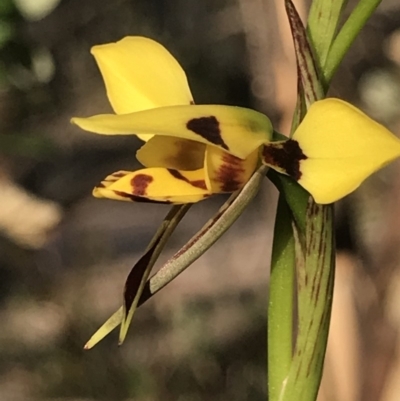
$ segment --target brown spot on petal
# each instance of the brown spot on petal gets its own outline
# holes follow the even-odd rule
[[[193,180],[195,181],[190,181],[190,184],[195,187],[197,187],[201,189],[207,190],[207,186],[206,185],[205,180]]]
[[[227,150],[229,150],[228,146],[226,145],[221,136],[221,130],[220,132],[219,122],[215,116],[210,116],[208,117],[204,117],[196,118],[189,120],[186,126],[188,129],[199,135],[206,140]]]
[[[224,161],[219,168],[215,179],[217,182],[221,183],[221,190],[228,193],[233,192],[241,188],[243,184],[241,177],[245,170],[242,165],[243,160],[227,153],[223,155],[222,161]]]
[[[290,139],[286,141],[278,143],[271,143],[263,146],[263,159],[266,164],[281,170],[296,180],[300,179],[302,174],[300,168],[300,161],[307,159],[307,156],[304,154],[297,141]]]
[[[149,175],[145,174],[139,174],[135,176],[134,176],[131,181],[133,195],[140,196],[145,196],[148,185],[153,181],[153,177]]]
[[[167,166],[172,169],[185,170],[195,170],[199,169],[203,166],[205,149],[207,145],[197,142],[190,140],[175,138],[173,140],[176,153],[166,157],[164,159]]]
[[[206,185],[205,180],[194,180],[192,181],[190,180],[179,172],[178,170],[172,169],[168,169],[168,172],[175,178],[186,182],[195,187],[206,190],[207,189]]]

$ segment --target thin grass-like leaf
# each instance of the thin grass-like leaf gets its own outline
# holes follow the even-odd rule
[[[122,344],[126,336],[129,327],[148,278],[153,267],[168,239],[178,224],[191,206],[190,204],[173,206],[156,233],[151,242],[146,252],[131,271],[126,282],[124,292],[123,319],[122,318],[119,340],[119,344]]]
[[[268,168],[262,165],[253,175],[244,187],[240,192],[232,195],[213,218],[209,220],[201,230],[164,265],[150,280],[148,291],[144,292],[140,305],[164,287],[196,260],[220,238],[237,219],[257,193],[264,176]]]
[[[311,5],[308,20],[308,28],[307,30],[310,43],[318,55],[318,64],[321,72],[325,65],[331,45],[336,35],[340,18],[348,0],[314,0]]]
[[[318,99],[323,98],[324,92],[316,62],[315,62],[310,44],[309,44],[306,31],[303,25],[299,15],[291,0],[285,0],[285,5],[292,33],[295,51],[299,77],[304,95],[307,108]]]
[[[383,0],[359,0],[354,9],[344,24],[331,46],[323,69],[325,80],[325,82],[329,83],[348,50],[368,20],[381,2]]]
[[[163,288],[181,273],[195,261],[220,238],[237,219],[257,193],[263,178],[267,170],[267,166],[261,166],[253,175],[247,183],[242,189],[231,196],[222,206],[214,217],[208,221],[198,233],[194,236],[144,285],[137,290],[136,297],[137,298],[140,290],[140,298],[135,300],[135,308],[141,305]],[[85,349],[90,349],[106,336],[114,329],[120,325],[124,318],[123,307],[121,307],[98,329],[85,346]],[[170,227],[166,222],[170,221],[167,217],[157,234],[154,237],[146,253],[143,257],[150,269],[153,265],[156,257],[161,251],[160,244],[165,241],[159,239],[161,235],[166,235],[167,232],[165,227]],[[149,251],[153,252],[153,258],[149,261],[147,255]],[[156,252],[152,251],[155,245]],[[144,281],[142,277],[140,284]]]
[[[178,205],[172,207],[153,237],[144,254],[132,269],[128,277],[124,293],[125,301],[125,305],[113,314],[95,333],[84,346],[85,349],[90,349],[100,341],[121,323],[125,324],[121,343],[124,339],[136,308],[139,299],[143,292],[144,287],[151,270],[170,236],[191,206],[189,203],[185,205]]]
[[[88,350],[92,348],[103,339],[116,328],[120,325],[123,318],[123,307],[121,306],[99,329],[94,333],[84,347],[85,350]]]

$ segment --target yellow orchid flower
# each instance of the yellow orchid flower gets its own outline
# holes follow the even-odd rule
[[[94,190],[94,196],[129,201],[152,201],[178,204],[197,202],[213,194],[233,192],[243,187],[261,162],[283,173],[289,175],[307,190],[318,203],[331,203],[345,196],[358,187],[365,178],[400,155],[400,141],[388,130],[351,105],[338,99],[326,99],[314,103],[291,139],[272,143],[273,127],[266,116],[253,110],[231,106],[213,105],[194,105],[185,73],[179,64],[165,48],[153,40],[141,37],[127,37],[118,42],[94,47],[92,51],[104,79],[108,97],[115,113],[83,118],[75,118],[71,121],[86,131],[108,135],[137,135],[146,142],[137,153],[137,158],[146,167],[137,171],[119,171],[108,176]]]
[[[249,179],[259,162],[259,147],[271,139],[273,130],[269,119],[261,113],[246,109],[226,106],[193,105],[193,101],[184,71],[170,53],[158,43],[144,37],[127,37],[116,43],[93,47],[92,52],[102,73],[110,102],[116,114],[95,116],[87,119],[75,118],[73,122],[86,130],[102,134],[135,134],[147,141],[137,154],[137,158],[146,168],[135,172],[121,171],[106,177],[94,191],[94,196],[123,200],[143,200],[173,203],[190,203],[199,201],[215,193],[233,192],[241,188]]]

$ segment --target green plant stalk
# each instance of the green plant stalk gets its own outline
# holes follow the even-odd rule
[[[273,179],[289,204],[294,230],[292,234],[294,241],[279,235],[274,238],[273,255],[280,255],[276,250],[282,247],[283,240],[287,245],[281,259],[274,257],[271,264],[272,272],[280,270],[277,282],[271,275],[268,325],[269,329],[268,344],[269,388],[269,401],[312,401],[316,399],[320,383],[329,327],[334,278],[334,258],[335,248],[333,240],[334,224],[333,205],[323,206],[317,205],[311,199],[306,208],[304,191],[287,177],[279,177],[271,171]],[[325,92],[332,77],[347,50],[379,2],[367,5],[362,1],[358,5],[340,32],[336,40],[333,33],[337,26],[340,15],[338,5],[330,0],[316,0],[320,5],[311,9],[318,10],[330,18],[331,33],[324,35],[325,26],[315,22],[309,25],[309,31],[313,36],[322,38],[314,52],[316,67],[323,65],[321,79]],[[299,90],[298,103],[292,130],[294,131],[300,121],[305,100],[310,103],[323,97],[324,93],[318,93],[319,86],[312,82],[318,77],[317,71],[312,71],[312,64],[303,57],[297,45],[296,53],[299,75]],[[292,277],[293,267],[285,263],[293,252],[296,252],[299,326],[294,354],[289,369],[287,359],[287,351],[291,345],[291,332],[283,333],[291,327],[287,321],[288,314],[279,315],[279,309],[284,311],[293,310],[293,305],[285,308],[279,301],[293,302],[293,286]],[[277,213],[276,227],[287,227],[287,214],[280,208]],[[322,61],[331,47],[325,66]],[[285,1],[289,9],[293,6],[290,1]],[[294,35],[295,45],[299,38]],[[282,318],[285,324],[279,323]],[[358,28],[351,27],[354,23]],[[330,10],[334,5],[336,10]],[[287,281],[282,280],[285,276]]]
[[[280,191],[279,205],[286,201],[289,206],[289,211],[278,207],[275,233],[278,227],[282,226],[286,234],[286,239],[280,235],[274,237],[273,248],[273,255],[279,255],[279,250],[282,246],[282,241],[286,242],[286,252],[282,255],[283,261],[278,257],[271,259],[271,272],[279,271],[279,290],[273,287],[277,284],[272,280],[270,284],[268,324],[268,388],[270,401],[289,401],[295,386],[300,381],[303,386],[306,382],[297,376],[293,379],[293,354],[292,352],[289,365],[287,361],[287,349],[292,347],[293,339],[293,327],[287,323],[287,319],[293,320],[293,315],[280,315],[281,310],[294,310],[293,273],[296,268],[298,282],[304,281],[306,262],[303,251],[306,252],[306,239],[309,228],[307,212],[311,197],[293,181],[284,177],[280,178],[275,174],[271,172],[273,180]],[[317,65],[313,57],[306,33],[296,9],[291,1],[284,1],[292,30],[296,55],[298,74],[298,101],[292,128],[293,132],[297,127],[307,107],[324,94],[318,74]],[[296,340],[296,353],[304,352],[304,344],[299,341],[299,336]],[[284,307],[281,302],[288,302],[291,306]],[[287,255],[291,255],[291,265]],[[286,324],[281,325],[281,318]],[[298,355],[297,359],[305,359]],[[300,312],[305,312],[303,307]],[[301,399],[295,397],[296,401]],[[284,356],[282,360],[280,355]]]
[[[313,0],[308,17],[308,26],[307,31],[310,43],[318,56],[319,68],[321,71],[326,62],[330,48],[336,34],[340,18],[348,0]],[[323,30],[319,29],[320,25],[325,28]]]
[[[304,258],[299,267],[302,272],[297,282],[298,294],[298,313],[299,319],[296,345],[290,370],[280,396],[281,401],[312,401],[316,399],[322,375],[324,358],[329,328],[334,280],[334,262],[335,252],[333,222],[333,205],[320,206],[311,200],[307,209],[307,223],[305,245],[303,249],[296,249],[297,258]],[[296,248],[302,247],[297,241]]]
[[[293,320],[294,312],[293,307],[293,295],[295,272],[295,251],[294,247],[295,243],[292,231],[292,221],[290,209],[281,195],[278,202],[277,214],[281,218],[275,223],[274,234],[274,245],[272,255],[271,265],[269,302],[268,309],[268,344],[282,344],[278,347],[268,347],[268,374],[269,396],[271,400],[278,400],[281,392],[282,384],[286,378],[291,366],[293,350],[292,344]]]
[[[383,0],[360,0],[357,4],[333,42],[322,70],[324,75],[325,81],[329,83],[348,50],[368,20],[381,2]]]

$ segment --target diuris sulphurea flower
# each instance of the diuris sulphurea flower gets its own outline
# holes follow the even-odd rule
[[[93,47],[92,51],[104,80],[108,97],[115,113],[99,115],[87,118],[73,118],[72,122],[87,131],[107,135],[137,135],[146,142],[137,153],[137,158],[145,168],[135,171],[119,171],[108,176],[94,189],[93,196],[129,201],[151,201],[177,204],[197,202],[214,194],[235,192],[243,187],[260,163],[292,177],[312,195],[317,203],[326,204],[336,201],[353,191],[371,174],[400,155],[400,140],[389,131],[353,106],[339,99],[330,98],[314,102],[291,139],[273,142],[273,127],[266,116],[253,110],[233,106],[213,105],[195,105],[183,69],[170,53],[161,45],[150,39],[142,37],[127,37],[118,42]]]

